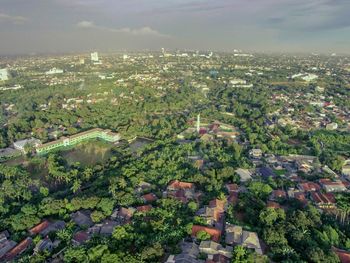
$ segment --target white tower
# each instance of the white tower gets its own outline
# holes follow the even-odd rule
[[[197,117],[197,131],[199,134],[200,130],[200,114],[198,114]]]
[[[91,53],[91,61],[94,62],[99,62],[98,52],[95,52]]]

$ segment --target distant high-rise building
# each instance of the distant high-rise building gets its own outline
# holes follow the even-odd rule
[[[198,114],[197,117],[197,131],[199,134],[200,130],[200,114]]]
[[[4,69],[0,69],[0,79],[1,81],[5,81],[9,79],[9,73],[7,69],[6,68]]]
[[[91,61],[94,62],[99,62],[99,59],[98,52],[94,52],[92,53],[91,54]]]

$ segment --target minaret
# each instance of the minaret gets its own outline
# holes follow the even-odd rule
[[[197,131],[199,134],[200,130],[200,114],[198,114],[197,117]]]

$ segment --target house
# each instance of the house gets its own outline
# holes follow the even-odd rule
[[[47,228],[48,228],[50,224],[48,220],[45,220],[43,221],[34,227],[29,230],[28,231],[30,235],[36,235],[43,231]]]
[[[167,188],[166,195],[166,196],[170,196],[184,203],[187,203],[189,199],[193,199],[196,197],[195,194],[195,186],[193,183],[183,182],[176,180],[171,182],[170,183]]]
[[[90,239],[90,235],[86,232],[84,231],[80,231],[76,233],[73,236],[72,240],[72,244],[76,246],[79,246],[86,242]]]
[[[8,252],[16,246],[18,244],[14,241],[10,240],[8,240],[9,235],[7,231],[4,231],[0,233],[0,259]]]
[[[238,196],[238,192],[231,192],[227,198],[227,203],[230,204],[234,205],[234,206],[238,204],[239,199]]]
[[[31,246],[33,242],[32,238],[28,237],[22,241],[16,246],[9,251],[5,256],[3,259],[6,261],[12,261],[18,256],[24,252]]]
[[[277,202],[269,201],[267,203],[267,208],[279,209],[283,209],[282,208]]]
[[[146,194],[141,197],[146,204],[147,202],[150,203],[156,201],[158,199],[156,195],[152,193],[148,193],[150,194]]]
[[[197,258],[200,252],[197,244],[193,242],[186,242],[184,241],[180,243],[181,253],[177,255],[170,255],[165,263],[204,263],[204,261],[202,260],[198,260]]]
[[[240,177],[240,181],[242,182],[245,182],[252,179],[252,173],[247,169],[240,168],[235,171]]]
[[[304,192],[320,191],[319,190],[321,189],[320,185],[316,184],[318,183],[310,182],[305,182],[303,183],[299,183],[298,185],[298,189],[299,189]]]
[[[331,193],[312,192],[311,194],[311,198],[317,206],[318,207],[324,209],[336,208],[335,207],[336,201],[334,195]]]
[[[221,230],[220,230],[216,228],[203,226],[197,225],[193,225],[192,228],[192,237],[196,238],[198,232],[203,231],[209,234],[211,238],[211,240],[218,242],[220,241],[221,235]]]
[[[132,207],[126,208],[122,207],[119,209],[114,210],[114,211],[111,216],[112,219],[117,221],[121,223],[121,224],[125,224],[130,222],[133,215],[136,210],[136,209]]]
[[[294,198],[296,199],[304,205],[307,205],[308,201],[306,198],[305,194],[301,192],[298,192],[294,193]]]
[[[34,253],[39,253],[46,250],[51,252],[53,248],[53,244],[51,240],[49,240],[51,239],[47,237],[43,239],[38,242],[34,249]]]
[[[135,188],[136,193],[142,193],[144,191],[150,190],[152,187],[153,186],[149,183],[142,181],[142,183],[141,181],[136,189]]]
[[[263,167],[259,168],[258,172],[263,178],[267,179],[269,177],[275,177],[276,175],[272,169],[268,167]]]
[[[228,246],[225,248],[220,244],[216,242],[212,241],[201,241],[199,248],[200,252],[203,253],[210,255],[214,255],[219,254],[229,258],[233,257],[232,256],[232,252],[233,248],[229,246]]]
[[[108,236],[112,235],[113,231],[114,231],[115,227],[119,225],[117,222],[111,220],[107,220],[105,221],[104,221],[100,229],[100,232],[98,232],[102,235],[106,235]]]
[[[241,226],[233,225],[226,225],[226,244],[233,245],[240,245],[247,248],[254,249],[256,253],[261,254],[263,254],[259,238],[255,232],[245,231]]]
[[[332,247],[332,251],[336,253],[341,263],[349,263],[350,261],[350,252],[345,250],[337,249],[339,248]]]
[[[76,212],[71,214],[71,217],[74,222],[80,227],[89,227],[93,225],[93,222],[90,216],[91,213],[88,211],[78,211]]]
[[[226,184],[225,186],[226,188],[229,193],[234,192],[238,192],[239,188],[240,187],[236,184]]]
[[[151,205],[142,205],[144,206],[139,206],[136,208],[137,212],[144,213],[149,211],[153,208],[152,207]]]
[[[64,221],[59,221],[61,220],[50,223],[48,227],[41,231],[40,234],[42,236],[46,236],[52,232],[56,232],[56,231],[64,229],[66,224],[65,223]]]
[[[277,200],[286,199],[287,197],[287,195],[285,191],[284,190],[276,189],[278,190],[273,190],[270,196],[270,199],[273,200]]]
[[[25,153],[25,147],[28,145],[34,145],[32,146],[36,147],[40,145],[41,145],[41,141],[37,139],[33,138],[29,138],[31,139],[26,139],[17,141],[13,143],[14,148],[21,151],[21,152]]]
[[[320,179],[319,182],[323,189],[327,192],[340,192],[347,191],[347,189],[343,182],[339,180],[332,181],[329,179]]]
[[[250,149],[249,155],[254,158],[257,158],[258,159],[262,157],[262,150],[260,149],[252,149],[251,151]]]

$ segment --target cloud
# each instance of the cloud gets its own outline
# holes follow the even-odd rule
[[[114,28],[96,25],[93,21],[89,21],[85,20],[77,23],[76,25],[78,28],[87,29],[94,29],[112,32],[117,33],[123,33],[135,36],[145,36],[166,37],[170,37],[167,35],[163,34],[156,30],[151,28],[152,27],[147,26],[139,28],[131,28],[127,27],[123,28]]]
[[[24,17],[20,16],[15,16],[4,13],[0,13],[0,22],[9,22],[15,24],[24,24],[28,19]]]

